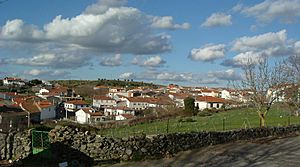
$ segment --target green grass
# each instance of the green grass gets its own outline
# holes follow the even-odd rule
[[[184,121],[188,118],[176,118],[170,119],[168,125],[168,120],[160,121],[156,121],[151,123],[147,123],[131,126],[117,128],[102,130],[98,133],[105,136],[122,137],[141,134],[153,135],[156,134],[163,134],[167,133],[167,128],[169,133],[180,132],[203,131],[218,131],[229,130],[247,128],[259,127],[259,120],[257,112],[253,109],[243,108],[245,109],[235,109],[235,110],[219,112],[207,117],[203,117],[195,116],[191,118],[195,121]],[[271,110],[267,115],[266,120],[267,126],[287,126],[289,121],[291,125],[292,124],[300,124],[300,117],[289,116],[289,112],[280,106],[274,106]]]

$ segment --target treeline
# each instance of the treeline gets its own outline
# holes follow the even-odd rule
[[[50,82],[53,83],[57,83],[63,86],[71,87],[72,88],[77,87],[82,85],[101,86],[120,87],[135,88],[133,87],[145,86],[153,88],[158,88],[158,85],[151,83],[147,83],[142,81],[140,82],[135,81],[131,80],[124,80],[116,79],[112,80],[106,79],[102,79],[98,78],[98,80],[55,80]]]

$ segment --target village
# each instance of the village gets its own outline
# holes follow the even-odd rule
[[[250,105],[250,95],[254,93],[249,90],[240,90],[221,88],[195,87],[185,87],[173,84],[165,86],[158,86],[154,89],[146,86],[131,88],[99,85],[93,87],[92,94],[88,95],[93,98],[87,101],[86,98],[76,93],[73,89],[57,84],[51,84],[50,82],[39,80],[26,81],[19,78],[11,77],[7,77],[2,80],[2,87],[8,90],[12,88],[21,88],[25,86],[30,87],[32,94],[13,92],[0,92],[0,117],[1,131],[18,130],[30,127],[35,124],[39,124],[46,121],[65,120],[80,124],[98,125],[98,123],[119,121],[128,120],[133,120],[137,118],[145,117],[150,113],[159,116],[159,113],[172,113],[173,111],[184,110],[185,106],[184,100],[191,96],[194,100],[194,106],[198,113],[205,110],[222,111],[228,109],[246,106]],[[277,96],[277,101],[284,101],[284,95]]]

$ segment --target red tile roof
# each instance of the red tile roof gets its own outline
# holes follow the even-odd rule
[[[127,119],[131,119],[135,117],[134,116],[130,114],[122,114],[120,115]]]
[[[112,98],[107,96],[95,95],[93,99],[98,100],[115,100],[113,99]]]
[[[88,103],[82,100],[73,100],[69,101],[65,102],[65,103],[79,105],[88,105]]]
[[[210,102],[223,103],[226,101],[224,99],[210,96],[198,96],[197,98],[196,96],[196,101],[201,101]]]
[[[92,116],[103,116],[103,113],[98,111],[96,111],[92,108],[82,108],[82,110],[86,113],[91,115]],[[91,112],[91,111],[95,111],[96,112]]]

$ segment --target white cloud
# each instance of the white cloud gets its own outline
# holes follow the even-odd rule
[[[294,43],[294,50],[295,54],[300,54],[300,41],[298,41]]]
[[[137,77],[133,74],[135,73],[129,72],[124,73],[120,74],[119,78],[126,79],[134,79]]]
[[[233,42],[233,43],[232,51],[245,52],[251,51],[256,52],[261,52],[268,56],[279,56],[291,54],[292,50],[291,47],[293,47],[287,40],[287,35],[286,30],[282,30],[278,32],[271,32],[251,37],[247,37],[247,36],[239,38]]]
[[[218,80],[223,80],[228,81],[233,80],[237,80],[241,79],[241,76],[234,71],[236,70],[230,69],[229,69],[225,71],[211,71],[207,73],[209,74],[207,74],[209,78],[216,78]]]
[[[139,56],[134,57],[132,61],[131,60],[131,64],[138,65],[142,67],[160,67],[164,66],[165,63],[166,65],[166,61],[164,60],[159,56],[154,56],[146,58],[148,59],[141,58],[143,57],[139,55]]]
[[[38,28],[32,25],[26,25],[23,21],[19,19],[14,19],[16,20],[8,20],[4,26],[2,27],[1,32],[0,34],[2,39],[7,40],[15,40],[32,42],[38,40],[42,40],[43,38],[43,32],[37,29]]]
[[[148,55],[167,52],[171,50],[170,36],[162,33],[157,33],[156,29],[151,26],[155,16],[147,15],[136,8],[123,6],[126,4],[126,0],[100,0],[95,4],[91,5],[84,11],[80,14],[76,16],[64,19],[61,15],[57,16],[52,20],[39,28],[38,26],[27,24],[22,20],[18,19],[8,21],[0,29],[0,42],[1,48],[16,50],[21,50],[25,48],[28,50],[27,54],[34,54],[25,56],[19,60],[14,59],[17,64],[26,65],[40,66],[44,65],[52,67],[73,68],[77,65],[82,66],[76,61],[74,66],[54,65],[54,58],[47,56],[45,60],[47,62],[42,62],[42,56],[38,56],[45,53],[54,55],[59,65],[69,61],[64,59],[80,59],[84,65],[94,56],[104,55],[106,53],[111,54],[117,52],[121,54]],[[183,28],[188,28],[186,23],[181,25],[172,23],[174,29]]]
[[[110,8],[114,8],[123,6],[123,5],[127,4],[127,0],[98,0],[97,3],[91,5],[87,7],[83,13],[86,14],[102,14]]]
[[[224,44],[220,44],[216,45],[208,44],[210,45],[206,45],[203,47],[199,48],[195,48],[190,51],[189,58],[193,60],[202,61],[206,62],[213,61],[217,59],[224,58],[225,56],[225,46]]]
[[[122,64],[121,59],[121,55],[119,54],[117,54],[111,57],[109,57],[103,58],[103,59],[100,64],[103,66],[113,66],[111,67],[116,66],[120,66]]]
[[[145,61],[144,61],[143,65],[145,66],[156,67],[164,65],[166,62],[167,61],[165,61],[159,56],[153,56],[155,57],[151,57]]]
[[[202,27],[212,27],[227,26],[232,25],[231,16],[232,15],[227,15],[224,13],[213,13],[211,16],[206,19],[204,23],[201,24]]]
[[[8,60],[10,63],[19,65],[36,66],[48,67],[55,68],[76,68],[84,66],[88,64],[89,56],[75,55],[62,54],[62,55],[50,53],[42,53],[44,54],[39,54],[39,55],[28,58],[22,58],[12,59]]]
[[[178,24],[174,24],[173,21],[173,17],[171,16],[165,16],[163,17],[155,16],[151,19],[153,19],[152,26],[152,27],[156,28],[167,29],[173,30],[178,29],[189,29],[191,27],[189,23]]]
[[[65,71],[55,70],[54,71],[50,70],[45,70],[35,69],[31,69],[33,70],[25,71],[24,74],[26,75],[34,77],[47,78],[57,77],[61,77],[63,78],[69,75],[70,73]]]
[[[223,82],[224,81],[235,80],[239,80],[241,75],[236,72],[236,71],[232,69],[227,69],[229,70],[221,71],[211,71],[207,73],[199,73],[181,72],[159,71],[157,71],[149,70],[137,73],[129,72],[127,72],[120,74],[120,78],[127,79],[145,80],[150,81],[174,82],[181,82],[199,84],[219,84]]]
[[[231,59],[224,60],[221,64],[221,65],[235,67],[242,67],[246,65],[253,64],[257,64],[260,60],[266,56],[266,55],[260,52],[257,52],[250,51],[246,52],[240,53]]]
[[[276,19],[278,19],[282,22],[289,23],[295,22],[296,18],[300,16],[300,1],[298,0],[266,0],[263,2],[250,7],[247,7],[243,8],[242,13],[247,14],[245,15],[255,17],[257,21],[264,23],[268,23]]]

